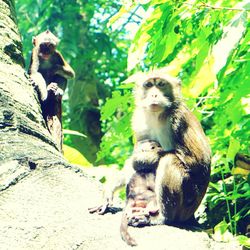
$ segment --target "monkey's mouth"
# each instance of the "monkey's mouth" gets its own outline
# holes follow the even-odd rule
[[[42,57],[44,60],[49,60],[50,56],[49,54],[43,54]]]
[[[151,103],[149,107],[150,111],[155,112],[163,110],[162,109],[161,105],[160,105],[157,103],[152,103],[152,105]]]
[[[50,54],[40,53],[39,56],[44,60],[49,60],[50,58]]]

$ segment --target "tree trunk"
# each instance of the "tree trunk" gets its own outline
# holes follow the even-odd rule
[[[6,171],[8,178],[5,178],[5,184],[1,184],[1,188],[8,186],[12,181],[22,177],[32,169],[36,168],[39,165],[50,165],[56,163],[66,164],[63,157],[56,147],[56,145],[47,129],[41,112],[41,108],[37,94],[28,78],[24,68],[24,62],[22,54],[22,46],[16,22],[16,15],[13,1],[9,0],[1,0],[0,3],[0,68],[0,154],[0,165],[10,161],[16,160],[18,163],[14,169]],[[22,170],[17,167],[20,165],[29,167]]]

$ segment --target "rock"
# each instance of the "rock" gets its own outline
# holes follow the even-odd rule
[[[108,214],[101,216],[93,214],[89,214],[87,208],[99,204],[102,199],[102,193],[98,182],[87,176],[82,171],[78,171],[74,168],[66,168],[63,166],[57,165],[57,166],[46,168],[39,167],[29,172],[29,175],[19,180],[15,185],[11,185],[0,193],[0,249],[22,250],[37,249],[55,250],[72,249],[86,249],[93,250],[108,249],[116,250],[131,249],[120,239],[119,229],[121,217],[121,212],[114,214]],[[242,248],[236,243],[218,243],[209,238],[205,232],[195,232],[168,226],[154,226],[142,228],[129,228],[131,235],[137,239],[138,246],[134,249],[177,250],[204,250],[209,249],[224,250],[236,250]]]

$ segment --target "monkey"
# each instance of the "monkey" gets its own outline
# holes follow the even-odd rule
[[[74,71],[70,66],[65,60],[61,54],[56,48],[59,42],[58,38],[48,30],[47,30],[34,37],[32,41],[34,46],[32,52],[29,69],[28,72],[31,78],[37,86],[42,101],[46,100],[48,95],[48,91],[52,90],[56,95],[63,95],[66,88],[67,80],[75,77]]]
[[[148,139],[158,141],[165,151],[172,151],[160,159],[156,174],[155,185],[155,190],[159,207],[159,214],[153,223],[152,219],[150,224],[170,224],[175,222],[180,223],[188,222],[193,217],[194,213],[200,204],[205,194],[209,181],[210,176],[211,150],[203,130],[197,119],[187,107],[181,97],[181,85],[179,80],[169,76],[156,76],[150,77],[144,81],[136,83],[135,90],[135,98],[136,106],[132,120],[132,127],[137,141]]]
[[[72,78],[75,76],[74,70],[70,66],[64,59],[60,52],[56,48],[59,42],[58,38],[48,30],[47,30],[33,38],[33,48],[28,72],[38,92],[39,98],[41,102],[41,106],[43,115],[47,125],[48,129],[56,141],[58,146],[61,151],[62,149],[62,130],[61,125],[62,113],[61,106],[62,96],[66,88],[67,83],[67,79]]]
[[[137,245],[136,241],[131,237],[128,231],[128,225],[136,227],[140,227],[150,225],[150,218],[158,213],[158,208],[156,200],[155,187],[155,176],[160,157],[162,157],[165,153],[159,143],[151,140],[143,140],[136,143],[134,151],[131,157],[132,165],[134,173],[126,186],[126,204],[123,212],[122,219],[120,227],[120,233],[122,238],[128,245],[135,246]]]
[[[209,144],[202,128],[198,120],[188,108],[184,102],[181,95],[181,85],[179,80],[166,74],[161,73],[151,73],[137,80],[134,87],[135,107],[132,118],[132,128],[136,141],[151,140],[157,141],[162,146],[163,150],[171,152],[161,157],[156,171],[155,184],[155,193],[159,211],[158,214],[150,219],[150,225],[162,224],[187,223],[194,218],[194,213],[200,204],[204,196],[208,186],[210,176],[211,154],[211,150]],[[105,190],[104,203],[95,210],[99,214],[104,214],[107,208],[112,204],[113,194],[116,189],[126,182],[126,172],[122,172],[120,180],[114,180],[107,184]],[[123,170],[130,168],[132,162],[128,159]]]

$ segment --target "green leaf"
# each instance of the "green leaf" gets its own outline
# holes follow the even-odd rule
[[[127,70],[130,71],[139,63],[144,56],[148,43],[151,40],[152,36],[150,32],[155,26],[155,25],[159,20],[163,13],[163,9],[162,8],[158,6],[152,11],[152,9],[149,9],[145,15],[146,17],[142,22],[141,26],[137,32],[133,41],[132,45],[129,50],[128,59],[128,63]],[[150,17],[148,17],[148,13],[151,13]]]
[[[74,148],[64,144],[63,147],[63,152],[64,156],[70,163],[83,166],[84,167],[88,167],[92,166],[92,164],[88,162],[88,161],[79,151]]]
[[[242,245],[248,248],[250,248],[250,238],[247,238],[249,237],[242,235],[240,235],[236,237],[237,241]]]
[[[235,156],[238,152],[240,148],[240,143],[239,141],[232,137],[230,137],[229,147],[228,148],[227,155],[227,159],[232,160],[230,161],[234,161]]]
[[[116,112],[118,106],[119,106],[122,96],[121,98],[121,93],[118,91],[114,91],[112,94],[112,98],[108,99],[107,100],[105,104],[102,108],[101,111],[102,119],[105,120],[109,118]]]
[[[215,226],[214,229],[215,233],[219,232],[221,235],[225,234],[228,228],[228,225],[224,219],[223,221],[222,221]]]
[[[108,23],[107,26],[110,27],[112,25],[119,19],[123,16],[131,11],[131,9],[136,5],[132,4],[131,5],[126,7],[124,6],[121,7],[118,13],[117,12],[114,16],[110,18]]]
[[[86,138],[87,136],[77,131],[67,129],[63,129],[63,134],[66,134],[78,136]]]

